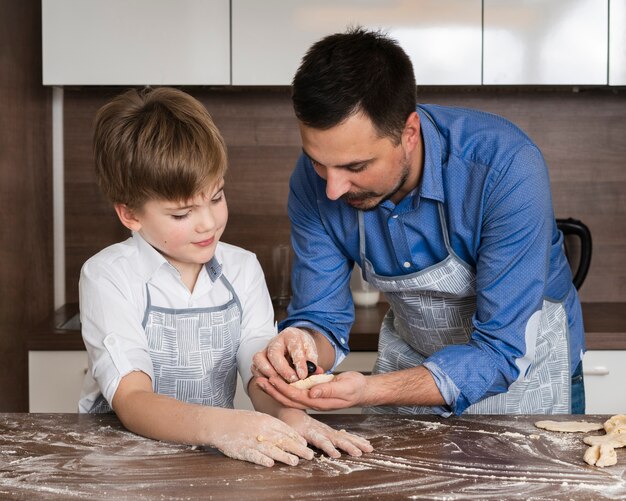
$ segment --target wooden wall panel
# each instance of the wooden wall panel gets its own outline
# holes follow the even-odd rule
[[[626,301],[626,92],[616,89],[594,89],[575,92],[569,89],[495,88],[425,88],[418,91],[420,102],[469,107],[500,114],[521,126],[541,148],[550,168],[556,217],[579,218],[590,227],[594,240],[594,254],[591,271],[580,293],[584,301]],[[195,89],[185,89],[201,100],[213,116],[227,143],[230,163],[226,187],[231,218],[223,239],[256,252],[266,272],[270,270],[270,252],[273,245],[289,241],[289,224],[286,211],[289,175],[301,148],[297,124],[292,112],[288,89]],[[122,239],[126,236],[111,210],[94,190],[90,145],[91,123],[96,110],[109,97],[123,89],[66,90],[66,186],[67,296],[70,301],[77,300],[77,279],[82,262],[105,245]]]
[[[51,139],[51,91],[41,86],[41,2],[37,0],[12,1],[0,0],[0,198],[2,205],[0,218],[0,412],[28,411],[28,378],[25,340],[33,326],[44,320],[53,309]]]

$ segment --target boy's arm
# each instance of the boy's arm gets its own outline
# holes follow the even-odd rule
[[[338,449],[343,450],[352,456],[361,456],[363,452],[371,452],[373,448],[367,439],[342,431],[337,431],[325,424],[312,418],[304,410],[284,407],[257,386],[254,379],[248,384],[249,395],[256,410],[270,414],[278,418],[288,424],[302,435],[309,443],[322,450],[331,457],[338,458],[341,454]]]
[[[217,448],[229,457],[248,461],[265,466],[272,466],[275,460],[291,465],[298,465],[298,456],[305,459],[313,459],[313,453],[306,445],[306,441],[293,429],[278,419],[258,412],[210,407],[190,404],[153,392],[150,377],[139,371],[134,371],[123,377],[112,400],[112,407],[126,428],[141,435],[158,440],[196,445],[209,445]]]

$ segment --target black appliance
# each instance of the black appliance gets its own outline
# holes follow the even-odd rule
[[[591,234],[587,226],[579,220],[571,218],[565,219],[556,219],[558,229],[564,234],[564,241],[565,253],[572,268],[576,270],[573,277],[573,283],[578,290],[584,281],[589,270],[592,253],[592,239]],[[568,236],[571,235],[578,238],[579,242],[579,257],[577,267],[571,262],[573,251],[569,249]]]

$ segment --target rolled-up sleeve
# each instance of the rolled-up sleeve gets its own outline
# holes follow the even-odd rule
[[[243,312],[241,334],[241,338],[237,354],[237,367],[242,380],[244,389],[247,394],[248,384],[252,376],[251,367],[254,354],[265,349],[268,343],[276,334],[276,329],[274,319],[274,312],[262,269],[257,259],[252,257],[241,264],[242,269],[241,276],[243,287],[239,293]],[[237,289],[239,284],[235,283]]]
[[[99,391],[110,405],[122,378],[130,372],[141,371],[153,379],[153,368],[145,335],[141,323],[142,319],[136,306],[138,299],[132,295],[137,293],[125,286],[124,279],[116,274],[123,275],[123,271],[95,262],[88,262],[83,266],[79,283],[81,333],[89,356],[91,377],[96,381]],[[84,395],[79,405],[81,411],[88,412],[88,407],[95,401],[96,395]]]

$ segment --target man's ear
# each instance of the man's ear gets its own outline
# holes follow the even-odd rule
[[[406,120],[402,138],[405,143],[407,150],[410,151],[414,150],[421,142],[421,125],[420,121],[419,116],[417,112],[413,112]]]
[[[139,231],[142,226],[136,216],[135,212],[131,209],[125,204],[115,204],[114,208],[122,224],[129,229],[133,231]]]

